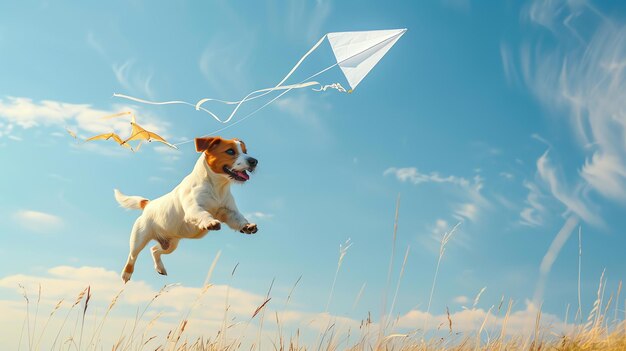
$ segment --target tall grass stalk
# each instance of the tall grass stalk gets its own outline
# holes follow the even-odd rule
[[[410,252],[410,245],[408,245],[405,254],[401,268],[394,295],[391,306],[389,312],[389,316],[392,316],[400,287],[408,257]],[[390,324],[391,320],[389,320]]]
[[[578,323],[582,323],[582,317],[581,282],[582,259],[582,233],[581,226],[579,226],[578,237],[579,241],[578,260],[578,287],[577,285],[578,291],[577,289],[578,295],[578,308],[575,319],[579,319]]]
[[[341,266],[348,249],[352,246],[351,240],[349,237],[344,244],[340,244],[339,249],[339,257],[334,277],[333,281],[327,302],[324,312],[328,312],[330,305],[333,296],[336,283]]]
[[[434,293],[437,279],[441,261],[445,252],[445,249],[447,244],[461,223],[459,222],[449,231],[444,234],[441,239],[439,253],[435,273],[432,284],[428,302],[426,314],[423,327],[423,336],[425,335],[428,324],[429,317],[432,300]]]
[[[392,242],[391,253],[389,262],[388,267],[387,278],[385,288],[383,295],[380,318],[381,318],[379,329],[378,340],[382,340],[385,332],[384,329],[386,322],[387,295],[390,288],[393,265],[395,254],[396,243],[398,226],[399,212],[400,200],[400,194],[398,194],[396,201],[393,229],[392,236]],[[377,345],[378,348],[381,345]]]
[[[265,308],[266,304],[271,300],[270,296],[275,280],[275,278],[273,278],[269,288],[266,295],[266,299],[264,303],[256,310],[251,319],[255,317],[261,310],[261,317],[260,317],[258,333],[257,338],[257,350],[262,350],[261,345],[261,338],[264,320],[265,312]]]

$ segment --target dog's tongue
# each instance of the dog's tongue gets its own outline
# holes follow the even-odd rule
[[[243,171],[235,171],[238,176],[246,180],[249,180],[249,176],[246,172],[245,170]]]

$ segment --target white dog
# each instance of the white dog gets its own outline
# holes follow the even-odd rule
[[[143,214],[135,221],[130,238],[130,252],[121,276],[126,283],[131,277],[138,254],[151,239],[159,242],[150,249],[156,270],[159,274],[167,275],[160,255],[173,253],[181,238],[201,238],[210,230],[220,230],[222,221],[233,229],[246,234],[253,234],[257,232],[257,225],[248,222],[238,210],[230,190],[231,182],[245,182],[250,178],[246,171],[254,171],[258,161],[247,155],[246,145],[238,139],[227,140],[217,137],[195,139],[196,151],[202,152],[192,172],[176,187],[170,192],[152,201],[138,196],[125,196],[115,188],[114,193],[117,201],[122,207],[132,209],[143,209]]]

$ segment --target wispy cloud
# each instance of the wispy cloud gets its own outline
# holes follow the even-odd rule
[[[525,6],[522,14],[528,23],[544,28],[553,39],[553,45],[546,45],[541,39],[524,38],[524,42],[519,47],[519,61],[513,58],[512,50],[504,49],[503,60],[505,74],[512,76],[512,71],[517,69],[524,84],[550,111],[565,112],[557,114],[570,126],[586,159],[575,178],[567,179],[556,174],[557,167],[550,163],[546,153],[538,162],[539,175],[548,185],[551,193],[571,211],[587,222],[600,223],[599,216],[588,209],[591,205],[585,195],[592,191],[607,199],[626,203],[626,150],[623,143],[626,127],[626,25],[611,20],[610,16],[602,13],[588,1],[544,1],[534,0]],[[564,189],[565,180],[574,186]]]
[[[470,187],[470,181],[464,178],[450,175],[451,176],[441,176],[438,172],[425,173],[421,173],[417,168],[413,167],[399,168],[392,167],[385,170],[384,175],[394,174],[398,180],[404,182],[410,182],[417,185],[422,183],[426,183],[430,182],[435,183],[448,183],[464,187]]]
[[[451,185],[461,197],[461,200],[453,206],[455,218],[460,220],[467,219],[471,221],[477,221],[481,211],[490,206],[489,201],[483,196],[482,191],[484,183],[481,176],[475,175],[472,180],[461,177],[451,175],[447,176],[443,176],[436,172],[423,173],[414,167],[401,168],[391,167],[384,171],[383,176],[392,175],[402,182],[408,182],[417,185],[429,183],[444,185]]]
[[[515,177],[512,173],[506,172],[500,172],[499,175],[505,179],[509,180],[513,180]]]
[[[13,214],[14,220],[22,227],[33,232],[44,233],[53,232],[59,229],[63,226],[63,220],[58,216],[48,213],[32,210],[20,210]]]
[[[146,97],[150,99],[154,99],[154,92],[152,88],[151,83],[154,73],[149,69],[142,67],[137,68],[136,61],[133,59],[129,59],[120,64],[117,63],[112,65],[112,69],[116,79],[121,86],[128,92],[135,94],[139,94],[143,97]]]
[[[86,38],[86,41],[89,47],[91,48],[99,54],[104,57],[106,57],[106,53],[101,43],[97,40],[93,31],[88,31]]]
[[[544,195],[541,192],[537,185],[531,182],[524,181],[523,186],[528,190],[528,194],[524,204],[527,205],[523,208],[520,214],[521,219],[520,223],[524,225],[536,227],[543,225],[544,221],[543,217],[545,214],[546,209],[541,200]]]
[[[558,172],[557,168],[552,165],[548,157],[548,150],[537,160],[537,170],[539,178],[547,185],[552,195],[566,207],[566,211],[574,213],[589,223],[599,225],[603,222],[600,217],[590,210],[584,197],[586,189],[586,185],[580,183],[572,189],[568,188],[563,176]]]
[[[541,303],[543,296],[545,286],[549,274],[555,261],[564,245],[567,241],[578,224],[580,220],[575,216],[570,216],[565,222],[563,226],[556,235],[541,262],[539,272],[540,270],[540,276],[537,285],[533,301],[537,304]]]

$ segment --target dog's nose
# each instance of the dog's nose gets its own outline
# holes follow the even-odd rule
[[[248,164],[252,167],[256,167],[258,163],[258,160],[254,158],[250,157],[247,160]]]

